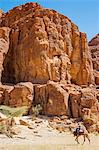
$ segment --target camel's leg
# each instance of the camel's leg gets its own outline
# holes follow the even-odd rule
[[[86,137],[88,140],[90,144],[90,139],[88,135],[86,133]]]
[[[79,143],[78,139],[79,135],[77,135],[75,140],[79,145]]]
[[[85,141],[85,137],[87,136],[83,135],[84,140],[83,143],[83,145]]]

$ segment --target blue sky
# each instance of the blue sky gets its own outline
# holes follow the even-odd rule
[[[63,14],[66,16],[68,16],[72,21],[73,22],[79,27],[80,31],[87,33],[88,40],[92,40],[90,39],[95,36],[98,32],[99,34],[99,0],[0,0],[0,9],[2,9],[6,12],[12,8],[18,5],[23,4],[27,2],[37,2],[43,6],[44,7],[54,9]]]

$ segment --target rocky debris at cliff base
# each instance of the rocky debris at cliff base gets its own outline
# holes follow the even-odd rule
[[[77,120],[73,119],[67,119],[67,122],[65,118],[65,120],[61,119],[61,117],[54,117],[40,116],[36,117],[34,121],[32,121],[32,117],[30,116],[24,116],[18,119],[24,120],[25,123],[28,122],[28,126],[26,123],[24,126],[22,122],[22,125],[20,121],[20,124],[12,126],[10,129],[9,136],[7,133],[7,139],[9,137],[13,138],[13,141],[16,141],[16,139],[20,139],[29,140],[31,143],[32,139],[33,139],[37,137],[41,137],[39,138],[41,139],[53,136],[53,137],[55,136],[59,137],[63,135],[66,136],[65,134],[72,134],[72,133],[76,128],[77,126],[78,128],[78,124]],[[95,135],[97,133],[99,133],[99,128],[97,123],[97,128],[95,128],[95,125],[92,125],[88,130],[91,134],[94,130]],[[0,137],[4,137],[2,136],[6,135],[6,133],[4,132]],[[83,126],[83,122],[80,121],[79,123]],[[29,128],[30,125],[33,128]]]
[[[99,120],[99,114],[98,116],[99,111],[98,96],[98,90],[95,89],[95,87],[90,87],[84,88],[86,87],[81,88],[80,86],[72,84],[66,84],[50,81],[46,83],[48,84],[39,85],[41,84],[33,84],[29,82],[17,83],[19,84],[13,85],[9,85],[11,86],[5,85],[0,84],[1,98],[1,104],[9,105],[11,107],[18,107],[27,106],[28,110],[27,109],[27,114],[31,114],[33,110],[33,106],[37,106],[39,104],[42,109],[41,108],[41,113],[50,116],[56,115],[58,116],[63,115],[61,116],[66,115],[72,118],[72,117],[77,118],[81,117],[82,119],[86,117],[86,115],[89,119],[91,116],[92,115],[96,116],[97,120]]]
[[[32,120],[32,116],[24,116],[20,118],[26,121],[30,123],[30,124],[33,128],[31,129],[27,127],[29,126],[20,125],[18,124],[14,126],[13,127],[11,131],[12,135],[12,139],[7,136],[3,134],[0,134],[0,138],[2,138],[2,140],[0,140],[0,149],[7,150],[5,149],[11,150],[13,150],[13,148],[11,149],[12,145],[14,145],[14,149],[19,149],[23,146],[23,149],[26,150],[30,149],[31,150],[33,148],[34,150],[36,145],[41,148],[44,144],[44,149],[45,149],[45,145],[47,145],[47,147],[46,149],[48,149],[48,145],[51,145],[51,149],[53,149],[53,145],[55,148],[55,144],[57,148],[60,143],[63,148],[65,144],[65,149],[69,144],[69,149],[70,147],[70,145],[74,145],[76,148],[76,144],[77,146],[77,148],[75,150],[77,149],[79,145],[77,145],[74,138],[72,132],[71,134],[70,129],[73,131],[77,126],[78,125],[75,119],[68,119],[67,116],[56,117],[50,117],[39,115],[41,116],[36,117],[34,121]],[[91,143],[92,143],[90,146],[89,145],[87,141],[86,142],[83,146],[88,146],[90,147],[91,146],[92,150],[99,150],[97,149],[96,149],[98,144],[99,136],[96,136],[92,134],[90,134]],[[81,138],[79,140],[81,144],[83,141],[83,139]],[[25,147],[28,145],[28,148]],[[74,147],[70,148],[73,149]],[[93,145],[94,143],[94,147]],[[10,149],[9,147],[10,145]],[[4,148],[5,147],[7,148]]]

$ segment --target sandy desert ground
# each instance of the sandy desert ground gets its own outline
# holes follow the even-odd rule
[[[99,135],[90,134],[91,143],[89,144],[87,140],[86,141],[84,145],[82,145],[83,141],[83,139],[81,136],[79,140],[81,144],[78,145],[75,141],[75,139],[72,134],[73,133],[67,132],[63,132],[61,133],[57,130],[53,130],[49,125],[47,120],[41,119],[41,123],[37,123],[33,125],[33,129],[30,129],[25,126],[21,125],[17,126],[21,131],[17,136],[16,134],[13,138],[9,138],[4,135],[0,134],[0,150],[90,150],[99,150]]]
[[[11,139],[5,138],[7,137],[0,136],[0,150],[89,150],[87,149],[94,150],[98,150],[99,148],[99,136],[97,136],[91,135],[91,143],[90,145],[87,141],[84,145],[79,144],[79,145],[75,143],[73,136],[71,134],[67,133],[63,134],[63,133],[60,134],[56,133],[53,135],[54,134],[50,135],[36,135],[32,138],[31,139],[25,138],[27,139],[21,139],[17,138]],[[80,141],[82,142],[81,138]]]

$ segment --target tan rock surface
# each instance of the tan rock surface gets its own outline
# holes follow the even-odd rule
[[[35,3],[27,3],[27,4],[17,7],[4,14],[1,19],[1,26],[11,27],[10,38],[10,48],[8,53],[4,61],[4,70],[2,76],[2,82],[17,83],[21,81],[30,81],[33,83],[45,83],[49,80],[56,81],[54,82],[67,81],[68,84],[71,82],[79,85],[84,84],[88,85],[93,82],[93,73],[91,60],[87,42],[86,35],[80,32],[77,26],[75,25],[66,17],[53,10],[47,9],[42,8],[42,7]]]
[[[3,63],[9,48],[9,38],[10,28],[6,27],[0,27],[0,83],[1,81],[2,74],[3,68]]]
[[[35,85],[34,92],[35,93],[34,100],[34,104],[41,104],[43,108],[43,112],[44,114],[55,115],[68,115],[71,117],[77,118],[80,117],[84,118],[85,117],[89,117],[90,119],[91,115],[93,115],[97,116],[97,121],[99,117],[99,105],[97,97],[98,93],[97,92],[94,88],[84,88],[82,89],[81,87],[73,85],[61,84],[54,82],[51,81],[46,84],[42,85]]]
[[[28,82],[26,83],[20,83],[16,85],[13,86],[1,85],[1,89],[0,89],[3,94],[2,93],[3,97],[3,101],[2,104],[9,105],[12,107],[28,106],[32,106],[31,105],[33,101],[33,95],[34,97],[33,92],[33,84]]]
[[[99,85],[99,71],[94,71],[95,81],[96,85]]]
[[[35,94],[34,103],[36,104],[40,103],[43,107],[43,113],[49,115],[65,115],[67,114],[68,116],[68,99],[69,95],[59,84],[52,81],[49,82],[45,85],[36,85],[35,88]]]
[[[89,43],[89,45],[92,57],[93,68],[94,70],[95,81],[96,85],[99,85],[99,34],[97,34]]]
[[[48,98],[47,101],[47,109],[46,107],[47,112],[46,112],[47,114],[58,115],[66,115],[64,114],[68,115],[69,111],[68,113],[68,102],[69,94],[57,84],[52,82],[48,84],[47,87]]]
[[[33,99],[33,85],[31,90],[31,86],[30,88],[24,85],[19,84],[15,86],[14,87],[14,88],[10,93],[9,105],[12,106],[31,106]],[[28,84],[27,82],[26,84]]]
[[[70,114],[71,112],[71,116],[77,118],[81,116],[80,102],[81,100],[81,92],[77,91],[70,91],[70,101],[69,106],[71,109]]]
[[[80,103],[82,107],[85,107],[90,108],[95,105],[96,101],[96,95],[95,91],[91,90],[93,89],[87,88],[85,88],[81,90],[82,95],[81,99],[81,103]]]
[[[87,88],[81,90],[82,95],[80,104],[81,106],[82,112],[85,108],[86,110],[89,109],[89,111],[84,111],[87,113],[87,117],[88,117],[90,113],[90,117],[93,116],[96,118],[97,121],[99,116],[99,111],[98,106],[99,104],[96,96],[97,92],[93,89]],[[82,114],[83,116],[83,111]]]

